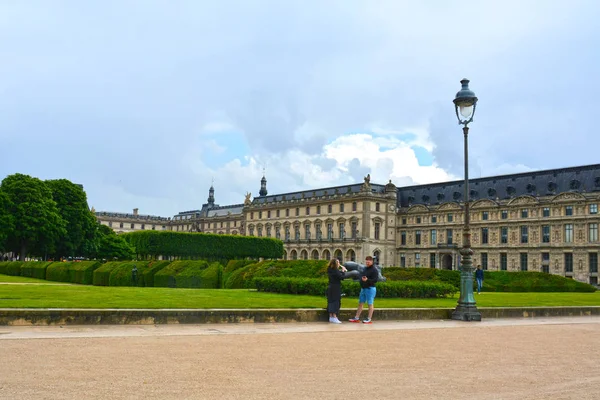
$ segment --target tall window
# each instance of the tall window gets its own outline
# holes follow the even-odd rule
[[[288,241],[290,240],[290,228],[291,227],[287,226],[285,228],[285,240]]]
[[[419,216],[417,217],[416,218],[416,222],[417,224],[421,224],[422,220],[423,219]]]
[[[401,245],[406,245],[406,231],[402,231],[401,234]]]
[[[332,206],[330,203],[328,206],[328,213],[332,213]]]
[[[258,237],[262,237],[263,233],[263,228],[262,226],[258,226],[257,229],[257,235]]]
[[[481,265],[483,270],[487,270],[488,268],[488,253],[481,253]]]
[[[407,223],[407,219],[406,218],[402,218],[402,225],[406,225]]]
[[[375,235],[375,239],[380,239],[380,223],[375,223],[374,230]]]
[[[352,205],[352,211],[357,211],[357,202],[353,202]]]
[[[415,243],[416,245],[420,245],[421,243],[421,231],[419,230],[418,229],[415,233]]]
[[[546,252],[544,253],[542,253],[542,272],[547,273],[549,273],[550,259],[550,253]]]
[[[543,210],[543,217],[550,217],[550,208],[548,207],[544,207]]]
[[[521,218],[527,218],[528,216],[528,209],[522,209],[521,212]]]
[[[305,239],[310,240],[311,238],[310,225],[306,224],[305,227]]]
[[[380,204],[381,203],[377,202],[375,204],[375,211],[378,212],[380,211]]]
[[[289,214],[289,209],[286,209],[286,217],[289,217],[290,213]]]
[[[573,225],[571,224],[566,224],[565,227],[565,242],[569,243],[573,242]]]
[[[482,220],[488,220],[489,218],[489,212],[487,211],[483,211],[482,214]]]
[[[435,268],[436,266],[436,254],[434,253],[430,253],[430,268]]]
[[[276,210],[276,217],[279,218],[280,216],[280,210],[278,210],[280,209]]]
[[[573,207],[571,206],[566,206],[565,209],[565,216],[572,216],[573,214]]]
[[[404,268],[405,266],[406,268],[406,258],[405,254],[401,254],[400,257],[400,267]]]
[[[452,244],[453,242],[453,231],[452,229],[448,229],[446,230],[447,244]]]
[[[300,240],[300,228],[299,226],[295,226],[295,240]]]
[[[435,216],[431,216],[431,223],[437,223],[437,216],[433,215]]]
[[[565,268],[565,272],[573,272],[573,254],[571,253],[565,253],[564,256]]]
[[[251,212],[250,219],[253,219],[254,217],[254,212]]]
[[[419,253],[415,253],[415,264],[419,265],[420,263],[421,258],[421,254]]]
[[[549,225],[545,225],[543,226],[542,227],[542,242],[545,243],[550,243],[550,227]]]
[[[321,225],[322,224],[318,223],[316,225],[315,223],[316,234],[317,240],[321,240],[322,238],[322,234]]]
[[[500,253],[500,270],[505,271],[507,270],[507,253]]]
[[[344,211],[344,203],[340,203],[339,207],[340,211],[340,213],[343,213]]]
[[[598,212],[598,205],[596,204],[590,204],[589,207],[589,213],[592,214],[597,214]]]
[[[488,244],[489,242],[489,232],[487,227],[481,229],[481,243],[484,244]]]
[[[271,218],[271,211],[269,211],[271,210],[267,211],[267,218]]]
[[[357,222],[352,222],[351,224],[351,228],[352,232],[351,234],[353,239],[355,239],[357,236]]]
[[[339,237],[340,239],[344,239],[345,237],[345,224],[343,223],[339,223]]]
[[[528,253],[520,253],[520,267],[521,271],[527,271],[528,269]]]
[[[321,207],[319,204],[316,208],[316,212],[317,214],[321,214]]]
[[[598,240],[598,224],[596,223],[593,223],[589,224],[589,241],[592,242],[597,242]]]
[[[306,207],[306,208],[305,212],[308,217],[310,214],[310,207]]]
[[[262,219],[262,211],[259,211],[259,219]]]
[[[452,222],[453,220],[453,214],[448,214],[447,217],[447,222]]]
[[[295,210],[295,215],[298,216],[300,215],[300,212],[298,206]]]
[[[527,244],[528,242],[528,227],[526,226],[521,226],[521,243],[523,244]]]
[[[506,210],[502,210],[501,213],[501,219],[507,219],[508,217],[508,211]]]
[[[598,253],[589,253],[589,272],[592,273],[597,273],[598,271]]]
[[[331,240],[333,237],[333,224],[329,223],[327,226],[327,236],[328,240]]]
[[[254,228],[255,227],[251,226],[249,228],[249,233],[252,237],[254,234]]]
[[[432,245],[436,245],[437,243],[437,231],[434,229],[433,228],[430,232],[430,244]]]
[[[276,228],[275,226],[275,235],[276,239],[281,239],[281,235],[280,228],[278,225]]]
[[[507,244],[508,242],[508,227],[501,227],[500,230],[501,231],[500,234],[501,243],[503,244]]]

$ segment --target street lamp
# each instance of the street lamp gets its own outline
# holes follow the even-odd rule
[[[472,122],[478,100],[474,92],[469,89],[469,79],[461,80],[462,88],[456,95],[454,101],[456,114],[459,124],[463,125],[464,141],[464,208],[465,214],[463,236],[463,245],[460,251],[461,257],[460,276],[461,274],[460,293],[460,297],[457,305],[452,314],[452,320],[473,321],[481,321],[481,315],[476,306],[473,291],[473,270],[472,259],[473,251],[471,247],[470,219],[469,202],[468,161],[468,124]]]

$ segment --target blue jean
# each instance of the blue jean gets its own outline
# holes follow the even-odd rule
[[[483,280],[482,278],[476,278],[477,286],[477,290],[478,294],[480,292],[482,288]]]

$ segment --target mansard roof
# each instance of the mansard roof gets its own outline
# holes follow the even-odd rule
[[[252,202],[254,204],[260,204],[277,202],[287,200],[299,200],[304,198],[308,199],[315,198],[322,198],[330,195],[352,193],[360,193],[363,183],[359,184],[354,184],[332,187],[294,192],[260,197],[255,197]],[[378,184],[370,184],[373,193],[385,193],[385,186]]]
[[[99,211],[94,213],[98,217],[108,217],[122,219],[141,220],[162,221],[166,221],[170,220],[170,218],[152,215],[139,214],[135,215],[131,213],[108,212],[104,211]]]
[[[469,179],[470,201],[483,199],[498,200],[509,199],[525,195],[537,197],[544,196],[552,196],[565,192],[595,192],[600,191],[600,164],[545,170],[473,179]],[[419,185],[398,188],[397,205],[401,207],[417,204],[436,205],[454,201],[464,202],[464,180],[439,183]]]
[[[241,216],[244,205],[242,204],[232,205],[222,206],[211,208],[207,210],[207,216],[210,217],[221,216],[225,216],[229,214],[233,215],[240,214]]]

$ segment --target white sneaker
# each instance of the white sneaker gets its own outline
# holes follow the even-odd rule
[[[341,324],[342,323],[339,319],[335,318],[330,322],[337,324]]]

